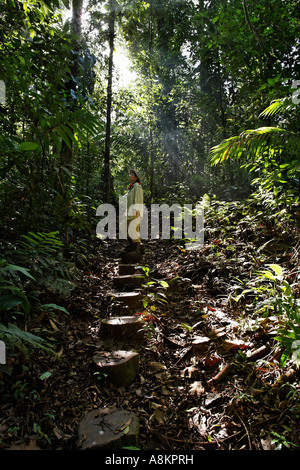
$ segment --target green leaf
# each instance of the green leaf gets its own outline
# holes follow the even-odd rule
[[[72,149],[72,145],[70,141],[65,132],[64,133],[61,129],[57,128],[56,129],[57,134],[62,138],[62,139],[65,143],[69,149]]]
[[[54,143],[57,148],[58,149],[60,150],[61,148],[61,144],[56,132],[57,131],[52,131],[51,136]]]
[[[40,308],[45,309],[54,310],[58,310],[62,311],[67,314],[69,315],[69,313],[65,308],[54,303],[50,303],[48,304],[44,304],[40,306]]]
[[[8,272],[6,271],[15,272],[20,272],[26,276],[33,280],[35,280],[35,279],[29,272],[26,268],[15,265],[10,264],[2,268],[2,272]]]
[[[6,338],[10,341],[14,343],[19,349],[25,351],[23,352],[28,352],[28,348],[33,349],[38,349],[43,351],[47,353],[55,354],[48,343],[42,338],[26,331],[22,330],[15,325],[10,323],[6,326],[0,323],[0,338]]]
[[[50,377],[52,374],[50,371],[48,371],[44,373],[39,377],[40,380],[44,380]]]
[[[223,141],[218,145],[211,148],[210,153],[210,161],[212,165],[215,165],[231,158],[236,160],[240,159],[242,155],[246,156],[248,160],[257,156],[258,154],[268,150],[280,149],[281,143],[293,138],[293,134],[282,128],[276,127],[262,127],[260,128],[247,130],[241,133],[240,135],[231,137]]]
[[[292,291],[291,287],[287,281],[284,281],[283,284],[282,289],[285,295],[288,296],[292,296]]]
[[[260,274],[261,276],[262,277],[275,281],[276,279],[274,275],[269,271],[264,271]]]
[[[283,272],[283,270],[280,265],[275,264],[272,264],[268,266],[279,276],[282,276]]]
[[[69,0],[62,0],[65,7],[68,9],[70,8],[70,5]]]
[[[168,288],[169,286],[169,285],[166,281],[160,280],[159,282],[162,287]]]
[[[19,145],[19,150],[24,151],[32,151],[37,149],[38,148],[38,144],[31,142],[24,142]]]
[[[20,296],[11,294],[9,296],[9,294],[0,297],[0,311],[4,311],[21,304],[23,301],[23,300]]]
[[[7,289],[13,292],[14,293],[9,295],[14,295],[22,300],[20,303],[26,315],[28,315],[30,311],[31,306],[29,301],[25,294],[17,287],[15,286],[5,286],[5,289]]]

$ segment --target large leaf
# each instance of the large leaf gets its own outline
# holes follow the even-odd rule
[[[4,272],[20,272],[26,276],[33,280],[35,280],[34,278],[29,272],[26,268],[19,266],[10,264],[1,269],[3,273]]]
[[[270,264],[269,266],[278,276],[282,276],[283,272],[283,270],[281,266],[277,264]]]
[[[37,149],[38,148],[38,144],[31,142],[24,142],[19,145],[19,150],[23,151],[32,151]]]
[[[255,158],[259,155],[265,155],[269,154],[278,155],[284,150],[291,151],[295,154],[299,151],[300,143],[299,136],[292,131],[279,126],[268,126],[244,131],[240,135],[231,137],[222,141],[221,143],[211,149],[210,154],[210,161],[213,166],[225,160],[230,159],[238,160],[242,156],[247,159],[251,159]],[[277,113],[283,111],[296,114],[298,108],[291,101],[290,97],[274,100],[260,115],[260,117],[270,117]]]
[[[36,335],[22,330],[15,325],[10,323],[6,326],[0,323],[0,338],[8,339],[9,341],[13,343],[21,350],[28,353],[28,348],[33,349],[38,349],[44,352],[55,354],[50,345],[42,338]]]
[[[0,300],[4,298],[1,310],[5,310],[12,307],[15,302],[14,306],[18,305],[22,306],[23,309],[25,313],[25,315],[29,315],[30,310],[31,306],[29,301],[25,294],[17,287],[15,286],[4,286],[3,288],[12,292],[12,294],[7,294],[1,297]],[[10,297],[11,301],[10,303],[9,299]],[[17,302],[17,299],[19,299],[19,302]]]
[[[277,113],[287,111],[291,111],[294,107],[295,109],[295,104],[292,103],[290,97],[286,97],[288,98],[279,99],[272,101],[270,105],[262,112],[260,116],[263,117],[270,117]]]
[[[20,296],[13,294],[6,294],[8,295],[1,296],[0,299],[0,311],[5,311],[10,309],[11,308],[21,304],[23,302],[23,298],[20,297]]]
[[[62,306],[58,305],[54,303],[50,303],[48,304],[44,304],[40,306],[40,308],[48,310],[58,310],[63,312],[69,315],[69,312]]]

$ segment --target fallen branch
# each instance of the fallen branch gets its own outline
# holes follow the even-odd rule
[[[251,353],[246,357],[249,362],[255,361],[264,357],[269,353],[271,349],[269,343],[267,343],[261,347],[257,349]]]
[[[224,366],[219,373],[210,380],[208,381],[211,382],[218,383],[223,380],[226,376],[230,374],[234,367],[234,361],[232,361]]]
[[[235,437],[242,433],[244,433],[244,430],[237,431],[237,432],[221,440],[202,441],[188,440],[179,439],[164,435],[155,430],[151,430],[155,435],[161,439],[164,438],[168,440],[170,440],[177,443],[181,443],[185,444],[201,446],[210,445],[218,445]]]
[[[231,373],[237,363],[238,363],[242,360],[241,355],[237,354],[232,361],[225,365],[218,374],[209,381],[210,382],[218,383],[221,381]],[[268,344],[264,345],[251,353],[247,356],[245,356],[245,360],[248,362],[252,362],[262,358],[266,356],[270,351],[271,349],[269,344],[267,343]]]

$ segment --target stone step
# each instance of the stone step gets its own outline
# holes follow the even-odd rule
[[[113,302],[117,303],[121,306],[126,306],[132,308],[136,308],[140,306],[142,297],[140,293],[141,292],[131,291],[129,292],[125,292],[111,293],[110,292],[109,297]]]
[[[117,289],[131,288],[135,288],[139,287],[144,283],[146,282],[146,278],[143,275],[139,274],[127,274],[129,275],[114,276],[113,281],[114,287],[119,288]]]
[[[119,317],[113,317],[101,320],[100,333],[100,338],[104,340],[110,340],[131,345],[137,345],[143,342],[145,338],[145,329],[143,329],[144,324],[143,320],[141,316],[123,316]]]
[[[139,367],[139,360],[140,358],[139,353],[133,351],[119,350],[114,351],[101,351],[94,354],[93,358],[93,362],[97,369],[107,375],[107,377],[113,385],[122,386],[128,386],[134,381],[138,373]]]
[[[79,424],[78,431],[78,437],[77,446],[79,450],[116,450],[132,446],[137,448],[139,433],[139,420],[136,414],[132,412],[112,407],[110,408],[97,409],[87,412]]]
[[[119,274],[120,276],[125,275],[135,274],[138,272],[142,272],[142,270],[137,268],[137,265],[135,264],[119,264]]]
[[[193,353],[195,356],[203,356],[207,354],[208,350],[211,340],[209,337],[203,336],[198,336],[192,341],[192,345]]]
[[[124,264],[127,263],[133,264],[138,263],[140,263],[143,257],[141,254],[131,253],[124,253],[121,258]]]

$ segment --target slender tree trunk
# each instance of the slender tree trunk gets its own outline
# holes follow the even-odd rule
[[[153,140],[152,117],[153,116],[152,109],[153,84],[152,74],[151,70],[150,89],[151,104],[150,127],[150,170],[149,181],[150,197],[150,201],[152,201],[154,197],[153,187],[154,171],[154,155]],[[149,51],[150,55],[152,54],[153,46],[153,23],[152,8],[152,4],[151,6],[151,11],[149,21]]]
[[[68,167],[69,173],[64,172],[62,168],[61,169],[59,180],[62,194],[60,215],[62,222],[65,226],[65,232],[66,242],[69,243],[69,229],[70,207],[70,193],[71,175],[74,158],[74,152],[73,143],[71,142],[70,148],[63,140],[60,155],[61,168],[62,167]],[[72,32],[76,37],[73,41],[73,50],[79,54],[81,47],[81,28],[83,4],[83,0],[72,0]],[[67,100],[68,106],[70,110],[75,110],[77,106],[76,98],[74,99],[72,92],[76,92],[76,88],[77,86],[74,79],[78,76],[78,60],[77,55],[73,54],[73,63],[71,67],[71,75],[67,84],[66,82]],[[73,131],[70,127],[70,132],[74,132]]]
[[[72,32],[76,37],[73,44],[73,50],[79,53],[81,46],[82,13],[83,9],[83,0],[72,0]],[[73,164],[73,145],[71,142],[71,148],[68,147],[64,141],[62,142],[61,161],[62,166],[69,166]],[[68,99],[70,108],[74,107],[73,99],[71,95],[71,91],[75,86],[73,78],[70,77],[70,79],[66,86],[68,94]],[[78,61],[76,57],[71,67],[71,71],[72,77],[76,77],[78,74]],[[71,127],[70,129],[71,133],[72,131]]]
[[[257,30],[253,25],[250,19],[247,5],[246,0],[243,0],[243,7],[245,19],[248,26],[250,30],[254,36],[258,44],[264,53],[267,58],[270,65],[273,65],[275,62],[280,60],[273,52],[269,52],[262,41],[260,35],[259,35]]]
[[[154,168],[154,158],[153,139],[153,134],[152,125],[150,128],[150,179],[149,183],[150,195],[150,199],[151,203],[153,199],[153,186]]]
[[[72,3],[72,32],[79,38],[74,41],[76,42],[80,41],[81,36],[82,24],[83,1],[84,0],[73,0]]]
[[[110,6],[109,29],[109,59],[108,70],[107,93],[106,123],[105,151],[104,149],[104,183],[105,193],[104,195],[106,202],[110,202],[112,189],[111,186],[110,156],[111,144],[111,122],[112,100],[112,90],[113,68],[113,57],[114,49],[115,31],[116,7],[115,0],[110,0]]]

